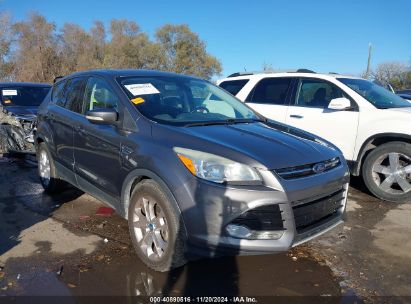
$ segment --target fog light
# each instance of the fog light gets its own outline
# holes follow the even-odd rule
[[[234,237],[239,238],[249,238],[247,237],[251,236],[251,231],[247,228],[243,226],[230,224],[231,225],[227,225],[226,229],[229,234]]]
[[[284,231],[257,231],[251,230],[246,227],[239,225],[228,224],[226,228],[227,231],[232,237],[244,239],[255,240],[259,239],[260,240],[268,240],[277,239],[281,238],[284,233]]]

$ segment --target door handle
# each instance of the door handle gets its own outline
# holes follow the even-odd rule
[[[304,117],[301,115],[295,115],[293,114],[289,116],[292,118],[296,118],[300,119]]]

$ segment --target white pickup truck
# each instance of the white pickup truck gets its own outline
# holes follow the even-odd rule
[[[375,84],[362,78],[332,74],[318,74],[308,70],[298,70],[294,72],[266,73],[235,73],[224,79],[218,81],[219,85],[266,117],[304,130],[320,136],[334,144],[341,149],[350,166],[351,173],[356,176],[361,175],[368,189],[376,196],[387,201],[398,202],[411,202],[411,103]]]

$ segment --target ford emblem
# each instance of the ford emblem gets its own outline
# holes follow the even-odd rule
[[[325,163],[319,163],[315,164],[312,168],[312,170],[316,173],[320,173],[324,171],[325,171],[326,168]]]

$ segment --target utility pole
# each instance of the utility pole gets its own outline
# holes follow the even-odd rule
[[[365,78],[368,79],[370,75],[371,64],[372,48],[372,44],[370,43],[369,42],[368,58],[367,67],[366,71]]]

